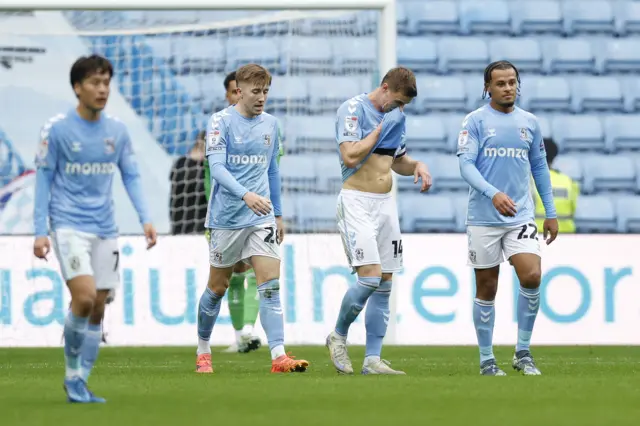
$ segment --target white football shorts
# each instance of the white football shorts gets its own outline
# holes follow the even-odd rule
[[[475,226],[471,225],[467,226],[468,248],[468,258],[467,265],[477,269],[487,269],[496,266],[515,255],[522,253],[541,254],[537,226],[533,220],[529,223],[512,226],[499,227],[495,226]]]
[[[212,267],[223,268],[229,267],[240,261],[246,261],[253,256],[265,256],[280,259],[280,254],[279,245],[276,239],[276,224],[272,222],[241,229],[211,229],[209,245],[210,263]]]
[[[393,273],[401,270],[403,265],[403,254],[400,227],[396,203],[390,193],[384,194],[369,193],[352,190],[342,189],[338,197],[337,208],[337,223],[349,265],[354,269],[359,266],[376,264],[380,264],[383,273]]]
[[[112,290],[110,295],[112,298],[120,282],[119,265],[120,253],[117,238],[104,239],[96,235],[67,228],[53,230],[52,235],[54,250],[58,259],[63,277],[67,281],[79,276],[86,275],[93,276],[98,290]]]

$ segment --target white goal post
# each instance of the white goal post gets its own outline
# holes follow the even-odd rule
[[[80,0],[0,0],[0,10],[8,11],[41,10],[84,10],[131,10],[135,11],[170,10],[264,10],[312,11],[342,11],[375,10],[379,11],[377,49],[378,81],[385,72],[397,65],[396,42],[397,38],[396,19],[396,0],[232,0],[182,0],[178,2],[169,0],[104,0],[100,1]],[[391,302],[391,312],[386,341],[389,345],[396,343],[396,325],[397,321],[396,306],[397,291],[392,291]],[[393,195],[396,199],[396,177],[394,173]],[[353,95],[345,93],[345,97]]]

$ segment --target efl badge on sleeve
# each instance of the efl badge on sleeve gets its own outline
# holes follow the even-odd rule
[[[214,128],[208,132],[206,140],[207,151],[213,151],[222,149],[222,142],[221,133],[218,128]]]
[[[346,116],[345,119],[345,129],[350,132],[354,132],[357,130],[358,126],[358,120],[357,116]]]
[[[459,132],[458,142],[458,146],[462,147],[466,145],[468,142],[468,132],[467,130],[463,130]]]

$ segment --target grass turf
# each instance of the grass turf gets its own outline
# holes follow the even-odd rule
[[[72,405],[66,403],[62,387],[63,359],[62,349],[0,349],[0,425],[122,426],[199,425],[349,426],[402,425],[498,425],[575,426],[637,425],[640,418],[640,347],[536,347],[533,352],[543,377],[522,377],[510,367],[513,348],[500,347],[495,350],[499,363],[510,377],[480,377],[476,347],[385,347],[383,356],[393,362],[392,366],[406,371],[408,376],[339,376],[331,366],[325,347],[290,347],[292,354],[310,361],[310,369],[304,374],[271,375],[268,351],[263,349],[250,354],[225,354],[215,347],[213,357],[215,374],[195,375],[195,348],[102,348],[90,382],[90,389],[109,400],[106,405]],[[362,364],[363,347],[352,347],[350,353],[356,369]]]

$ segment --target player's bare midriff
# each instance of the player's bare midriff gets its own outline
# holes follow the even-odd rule
[[[393,157],[385,155],[372,154],[358,171],[348,178],[343,184],[343,188],[365,192],[383,194],[391,191],[393,179],[392,180],[391,166],[393,162]]]

